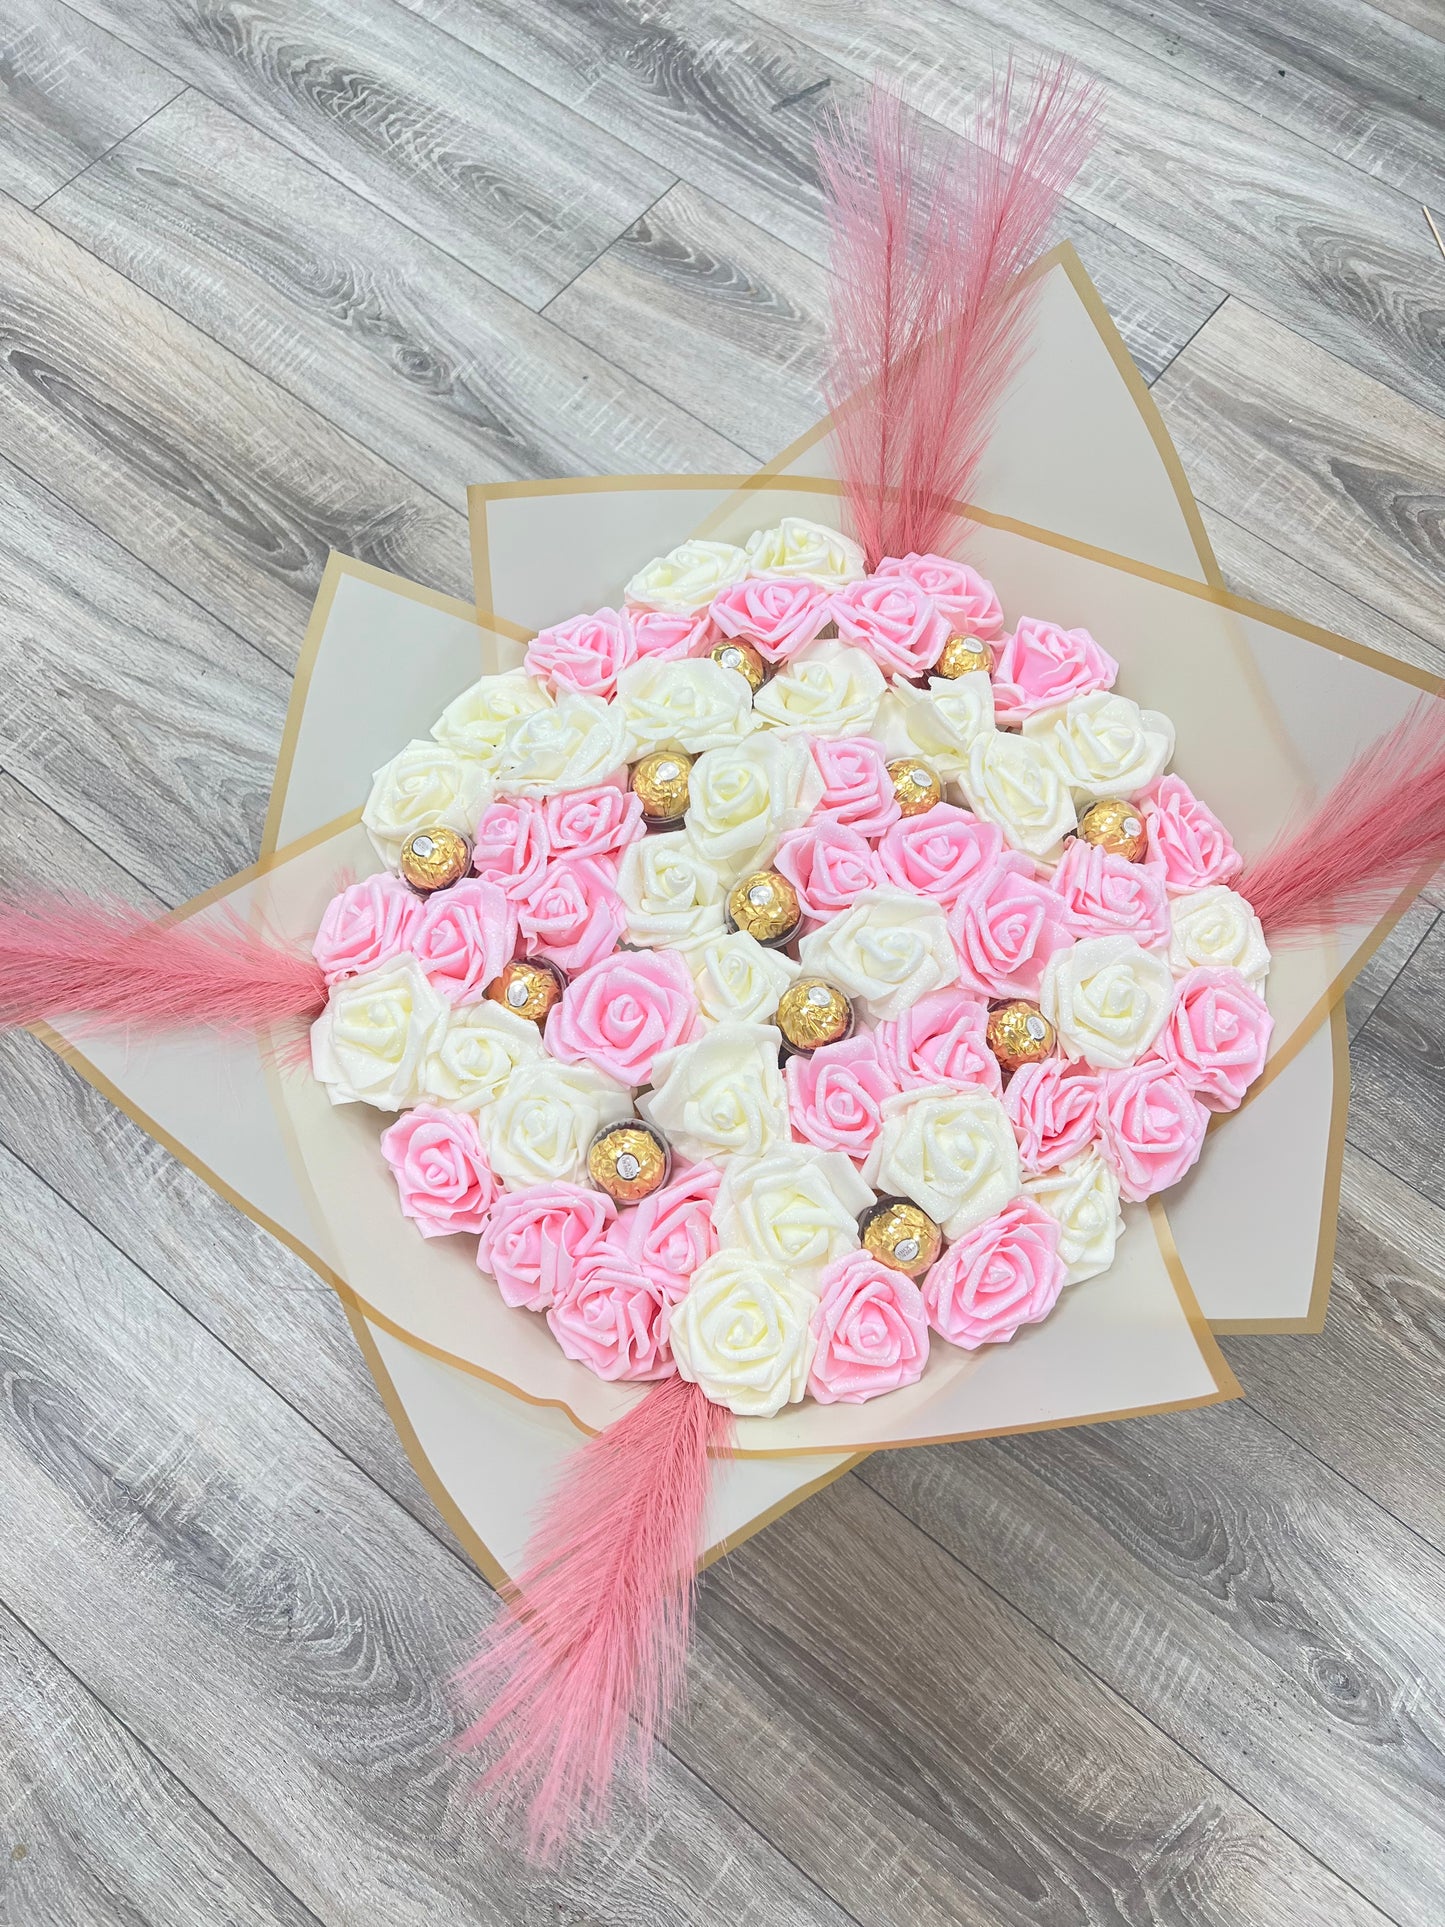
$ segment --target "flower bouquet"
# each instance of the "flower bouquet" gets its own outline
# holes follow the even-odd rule
[[[508,1533],[509,1608],[464,1678],[490,1786],[523,1795],[542,1850],[600,1805],[630,1731],[643,1752],[678,1688],[696,1557],[870,1449],[1206,1402],[1234,1390],[1194,1306],[1166,1208],[1194,1271],[1267,1296],[1267,1273],[1299,1266],[1299,1199],[1321,1188],[1319,1027],[1400,898],[1445,855],[1445,747],[1438,707],[1362,652],[1251,610],[1219,589],[1186,494],[1164,489],[1152,426],[1064,274],[1024,273],[1083,148],[1093,103],[1051,74],[1014,132],[1005,87],[961,153],[931,162],[889,99],[823,144],[837,239],[831,420],[760,476],[475,493],[478,612],[405,596],[370,570],[329,569],[279,768],[265,862],[160,926],[109,907],[17,900],[0,923],[0,1015],[47,1033],[331,1279],[446,1484],[520,1472]],[[528,1412],[595,1435],[564,1468],[517,1571],[518,1519],[555,1463]]]

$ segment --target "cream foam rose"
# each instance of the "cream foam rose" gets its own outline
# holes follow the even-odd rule
[[[618,869],[616,888],[625,910],[627,939],[633,944],[649,947],[671,945],[684,946],[705,940],[724,931],[725,882],[718,870],[704,858],[686,830],[645,837],[625,852]]]
[[[1087,939],[1055,953],[1045,967],[1039,997],[1040,1007],[1056,1028],[1065,1056],[1104,1070],[1120,1069],[1132,1064],[1148,1050],[1166,1021],[1174,995],[1172,974],[1165,959],[1123,936]]]
[[[401,1209],[425,1238],[465,1233],[480,1234],[488,1211],[497,1194],[496,1181],[488,1165],[473,1118],[459,1112],[421,1105],[407,1112],[381,1135],[380,1148],[396,1180]]]
[[[429,1098],[460,1110],[479,1111],[493,1104],[504,1094],[517,1068],[541,1062],[542,1049],[536,1025],[491,1001],[485,1000],[453,1009],[446,1026],[429,1051],[422,1074],[422,1084]]]
[[[886,687],[882,674],[867,653],[834,640],[818,640],[801,649],[755,695],[752,712],[763,723],[774,728],[800,730],[822,737],[850,737],[869,733]]]
[[[634,759],[656,750],[676,747],[693,755],[728,746],[749,735],[755,727],[748,681],[736,671],[706,659],[677,661],[646,659],[623,672],[618,681],[617,709],[625,719]]]
[[[1172,898],[1168,961],[1179,974],[1202,967],[1235,969],[1254,989],[1262,988],[1269,969],[1270,955],[1259,918],[1245,898],[1220,884]]]
[[[1118,1177],[1097,1151],[1091,1147],[1058,1168],[1024,1176],[1023,1194],[1048,1213],[1060,1226],[1059,1256],[1066,1268],[1065,1284],[1075,1284],[1106,1272],[1113,1262],[1117,1241],[1124,1229]]]
[[[627,605],[689,615],[702,610],[720,592],[749,573],[749,559],[743,550],[731,544],[693,538],[653,561],[629,580],[624,591]]]
[[[692,973],[702,1016],[710,1023],[770,1023],[774,1017],[783,992],[798,974],[798,966],[781,951],[764,947],[748,933],[740,931],[719,934],[687,946],[683,953]]]
[[[326,1087],[331,1103],[364,1102],[383,1110],[398,1111],[418,1101],[423,1093],[423,1075],[429,1054],[445,1034],[452,1007],[430,983],[417,959],[403,954],[376,969],[332,986],[326,1007],[310,1029],[312,1074]]]
[[[1050,758],[1078,803],[1109,797],[1131,798],[1141,793],[1161,774],[1173,753],[1175,736],[1172,722],[1160,712],[1143,710],[1127,697],[1099,692],[1070,699],[1061,709],[1044,710],[1030,717],[1023,725],[1023,740],[1034,742]]]
[[[699,1029],[697,997],[686,961],[675,951],[622,952],[598,961],[569,982],[560,1003],[547,1022],[546,1045],[553,1056],[564,1063],[591,1064],[624,1086],[639,1087],[650,1082],[657,1055],[689,1041]]]
[[[998,825],[1010,846],[1047,861],[1057,854],[1063,837],[1076,827],[1076,814],[1070,794],[1057,764],[1039,743],[1017,734],[996,729],[973,738],[957,781],[971,809],[979,816]]]
[[[939,1223],[947,1237],[954,1238],[1001,1209],[1020,1189],[1020,1165],[1013,1131],[999,1101],[986,1090],[934,1085],[905,1091],[884,1101],[882,1130],[864,1169],[864,1177],[877,1193],[910,1198]]]
[[[941,905],[929,899],[921,899],[896,890],[875,890],[862,893],[850,908],[800,939],[799,956],[803,971],[824,977],[862,1004],[866,1014],[875,1021],[896,1018],[921,997],[958,979],[958,964]]]
[[[1054,1306],[1065,1279],[1065,1266],[1059,1254],[1060,1228],[1054,1219],[1031,1199],[1020,1197],[958,1239],[924,1277],[921,1293],[931,1326],[950,1342],[966,1350],[1009,1341],[1023,1324],[1040,1322]]]
[[[436,741],[465,759],[472,760],[489,773],[494,771],[508,727],[520,718],[552,706],[548,692],[521,668],[480,679],[451,702],[433,727],[432,734]]]
[[[565,693],[551,707],[520,718],[509,726],[500,749],[495,772],[498,788],[512,795],[543,797],[590,788],[616,776],[628,760],[628,736],[623,713],[617,705],[591,696]]]
[[[384,863],[395,869],[404,841],[418,829],[446,826],[470,837],[482,808],[492,790],[492,778],[479,762],[463,758],[431,738],[414,740],[376,774],[361,819],[374,848]]]
[[[698,1268],[688,1292],[671,1312],[669,1333],[674,1360],[682,1377],[697,1384],[712,1402],[725,1406],[739,1416],[770,1417],[804,1396],[814,1349],[811,1321],[815,1296],[782,1266],[735,1249],[719,1251]]]
[[[911,577],[867,576],[835,592],[830,607],[841,640],[865,651],[887,675],[908,678],[922,676],[937,662],[950,635],[950,625],[926,592]]]
[[[992,734],[995,726],[992,686],[986,672],[976,670],[956,679],[931,678],[927,690],[896,680],[882,700],[873,728],[891,757],[918,756],[931,765],[943,781],[960,778],[967,765],[975,742]]]
[[[776,527],[757,531],[747,541],[746,556],[752,574],[802,578],[827,588],[839,587],[863,576],[866,567],[861,546],[836,530],[800,517],[784,517]]]
[[[994,704],[999,717],[1018,724],[1044,710],[1062,706],[1075,697],[1111,689],[1118,675],[1118,665],[1083,628],[1068,630],[1054,623],[1023,617],[999,650],[994,665]]]
[[[540,1183],[579,1183],[584,1179],[586,1151],[598,1129],[633,1115],[630,1094],[614,1080],[584,1065],[567,1065],[545,1058],[528,1067],[526,1076],[512,1078],[497,1101],[480,1113],[480,1126],[492,1168],[505,1187],[514,1188]]]
[[[858,1214],[873,1203],[873,1195],[846,1156],[807,1145],[783,1144],[757,1158],[733,1158],[727,1162],[712,1213],[720,1248],[743,1248],[758,1258],[784,1267],[790,1276],[813,1286],[820,1270],[843,1252],[858,1247]]]
[[[724,1156],[756,1157],[788,1139],[789,1130],[786,1094],[778,1060],[782,1034],[770,1024],[723,1023],[695,1041],[664,1053],[653,1063],[653,1089],[638,1101],[642,1114],[664,1133],[679,1156],[702,1161]]]
[[[906,576],[918,584],[933,600],[956,634],[974,637],[992,643],[1003,633],[1004,619],[1000,601],[991,584],[968,564],[938,555],[912,553],[904,557],[881,559],[875,574],[882,576]]]
[[[540,1183],[502,1194],[487,1213],[477,1254],[478,1269],[493,1278],[506,1304],[519,1310],[546,1311],[559,1288],[565,1288],[579,1263],[602,1244],[617,1216],[615,1205],[603,1193],[571,1184]]]
[[[818,637],[831,619],[828,591],[804,578],[750,577],[723,591],[711,604],[711,619],[723,636],[752,642],[767,662],[780,663]]]
[[[811,1318],[815,1347],[807,1390],[821,1403],[862,1402],[918,1381],[927,1365],[929,1346],[927,1318],[917,1285],[903,1274],[881,1264],[870,1252],[852,1251],[830,1265],[820,1279],[820,1298]]]
[[[767,862],[783,833],[803,823],[822,794],[822,781],[804,740],[765,734],[758,739],[706,752],[699,756],[690,773],[686,828],[700,854],[730,881]]]

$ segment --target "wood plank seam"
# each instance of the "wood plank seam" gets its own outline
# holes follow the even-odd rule
[[[140,131],[190,90],[183,82],[175,94],[158,106],[133,127],[129,128],[101,152],[65,180],[61,182],[40,200],[30,205],[32,212],[38,212],[55,196],[103,161],[127,140]]]

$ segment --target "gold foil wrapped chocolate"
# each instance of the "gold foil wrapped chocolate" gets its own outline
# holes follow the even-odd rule
[[[1146,850],[1147,838],[1142,814],[1135,805],[1120,799],[1103,799],[1092,804],[1080,819],[1077,832],[1081,839],[1132,862],[1142,861]]]
[[[566,983],[565,977],[557,966],[541,960],[525,959],[509,962],[486,989],[485,996],[516,1015],[534,1022],[541,1028],[552,1010],[561,999]]]
[[[942,1232],[936,1222],[917,1205],[906,1199],[884,1199],[865,1212],[860,1220],[860,1235],[864,1248],[885,1265],[914,1278],[919,1277],[936,1262],[943,1248]]]
[[[644,818],[651,824],[672,824],[684,817],[689,801],[689,782],[692,758],[679,750],[663,750],[646,755],[631,769],[630,786],[641,802]]]
[[[855,1019],[851,1002],[838,987],[819,977],[800,977],[783,992],[777,1011],[777,1024],[788,1047],[796,1053],[805,1054],[829,1044],[842,1041],[852,1033]]]
[[[759,689],[766,676],[766,666],[762,656],[753,644],[737,639],[726,639],[714,645],[709,652],[711,660],[725,668],[733,670],[745,677],[753,693]]]
[[[998,1006],[989,1013],[986,1029],[987,1042],[1004,1072],[1010,1073],[1028,1064],[1041,1061],[1052,1053],[1055,1043],[1054,1027],[1035,1005],[1022,1000],[1015,1000]]]
[[[435,826],[418,830],[406,839],[400,851],[399,867],[403,880],[417,893],[426,895],[455,884],[471,871],[472,849],[466,837],[448,826]]]
[[[891,760],[887,766],[896,799],[904,816],[909,817],[924,813],[942,800],[942,784],[936,772],[919,759],[910,757]]]
[[[940,656],[930,671],[930,675],[952,680],[977,671],[990,672],[992,665],[991,655],[987,644],[976,637],[955,635],[946,642]]]
[[[634,1121],[605,1126],[594,1136],[587,1152],[587,1173],[592,1183],[619,1204],[634,1204],[655,1193],[667,1180],[672,1158],[666,1140],[653,1127]]]
[[[732,926],[751,935],[763,945],[777,946],[787,942],[796,932],[801,922],[801,909],[796,891],[786,879],[775,870],[762,870],[747,875],[732,889],[727,899],[727,915]]]

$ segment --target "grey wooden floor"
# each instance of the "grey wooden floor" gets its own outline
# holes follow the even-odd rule
[[[534,1877],[453,1790],[441,1680],[492,1602],[412,1475],[334,1303],[318,1282],[26,1039],[0,1051],[0,1913],[6,1927],[470,1927],[471,1923],[880,1927],[1437,1927],[1445,1917],[1445,894],[1411,913],[1352,995],[1354,1089],[1334,1303],[1323,1338],[1228,1340],[1249,1401],[1192,1415],[874,1458],[707,1577],[690,1704],[653,1788],[559,1876]],[[1070,51],[1110,87],[1107,129],[1064,219],[1165,411],[1233,584],[1414,661],[1445,668],[1445,270],[1420,209],[1445,210],[1445,0],[326,0],[0,0],[0,871],[23,879],[40,863],[156,907],[188,897],[254,857],[296,649],[329,546],[466,594],[465,482],[586,471],[748,467],[814,416],[823,242],[809,148],[815,115],[881,64],[927,112],[950,119],[1004,45]]]

